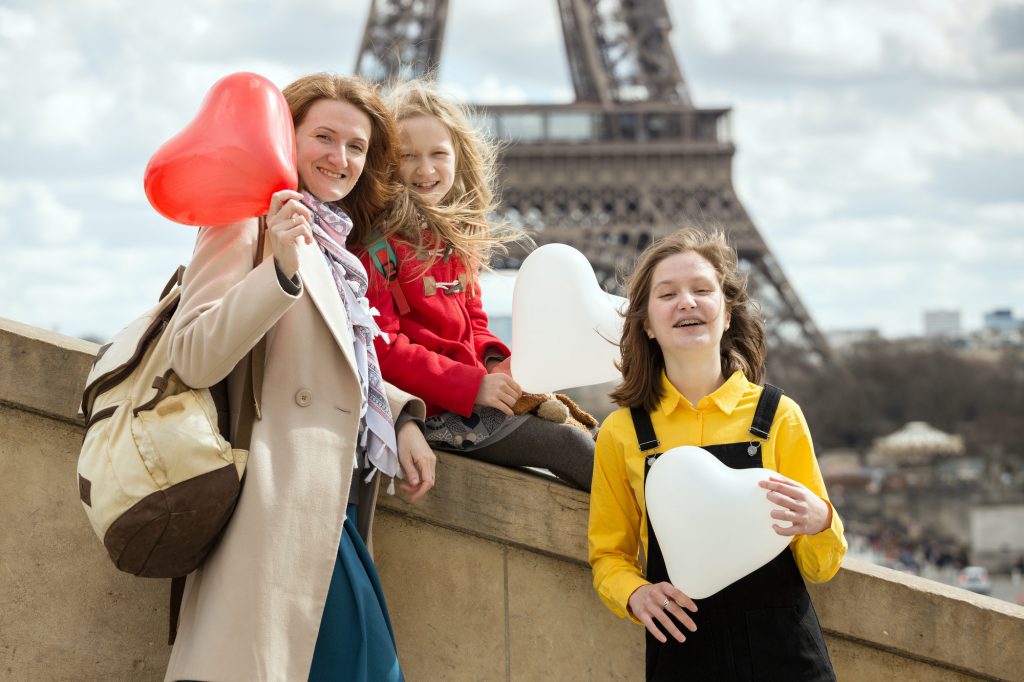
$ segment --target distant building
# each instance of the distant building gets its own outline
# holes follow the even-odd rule
[[[832,348],[837,351],[844,351],[852,349],[857,345],[879,341],[882,338],[878,329],[874,328],[859,329],[833,330],[826,332],[826,336],[829,343]]]
[[[926,337],[954,339],[960,337],[961,331],[960,312],[956,310],[933,310],[924,312],[924,333]]]
[[[1014,317],[1011,309],[996,309],[984,315],[984,328],[986,331],[999,332],[1012,332],[1024,329],[1024,319],[1018,319]]]

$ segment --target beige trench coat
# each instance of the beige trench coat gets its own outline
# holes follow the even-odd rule
[[[306,681],[338,549],[352,476],[360,407],[360,394],[348,322],[330,272],[317,245],[303,245],[300,250],[301,293],[292,297],[280,287],[272,257],[252,269],[257,239],[256,219],[226,226],[201,229],[192,262],[185,273],[180,308],[172,324],[171,365],[186,384],[206,388],[228,376],[232,410],[236,412],[245,376],[240,361],[265,333],[267,338],[262,394],[262,419],[254,424],[245,483],[236,509],[223,537],[202,567],[187,578],[177,635],[165,679],[213,682]],[[388,398],[395,417],[406,405],[414,416],[423,417],[423,402],[388,385]]]

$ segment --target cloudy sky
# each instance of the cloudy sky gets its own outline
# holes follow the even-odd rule
[[[1024,317],[1024,2],[1016,0],[670,0],[674,46],[697,106],[731,106],[737,153],[734,172],[738,193],[818,324],[825,330],[875,327],[890,336],[920,333],[924,309],[960,309],[966,329],[979,327],[983,312],[1008,306]],[[108,336],[150,305],[169,274],[190,256],[195,230],[162,220],[148,205],[142,187],[143,170],[152,152],[190,120],[208,88],[223,75],[243,69],[260,73],[282,86],[308,71],[351,72],[370,0],[259,1],[0,0],[0,316],[73,335]],[[572,95],[554,0],[451,0],[441,76],[446,88],[470,100],[489,103],[569,101]]]

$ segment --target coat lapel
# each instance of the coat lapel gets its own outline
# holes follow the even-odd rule
[[[357,366],[355,361],[350,326],[332,275],[321,251],[317,245],[302,244],[299,249],[300,263],[299,273],[307,292],[324,319],[334,338],[347,360],[354,372]]]

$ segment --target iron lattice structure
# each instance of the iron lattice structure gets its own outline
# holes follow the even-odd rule
[[[774,357],[830,359],[830,349],[737,197],[732,183],[732,161],[735,151],[729,131],[730,109],[695,108],[669,41],[671,22],[664,0],[557,0],[576,101],[565,105],[478,106],[478,114],[493,134],[506,142],[500,160],[501,211],[508,222],[530,231],[538,244],[557,242],[571,245],[587,255],[606,290],[619,291],[621,274],[628,271],[640,249],[687,223],[724,229],[750,275],[752,293],[765,309]],[[448,0],[374,0],[357,62],[358,74],[379,82],[422,75],[435,69],[440,59]],[[524,254],[512,253],[495,266],[516,267]]]

